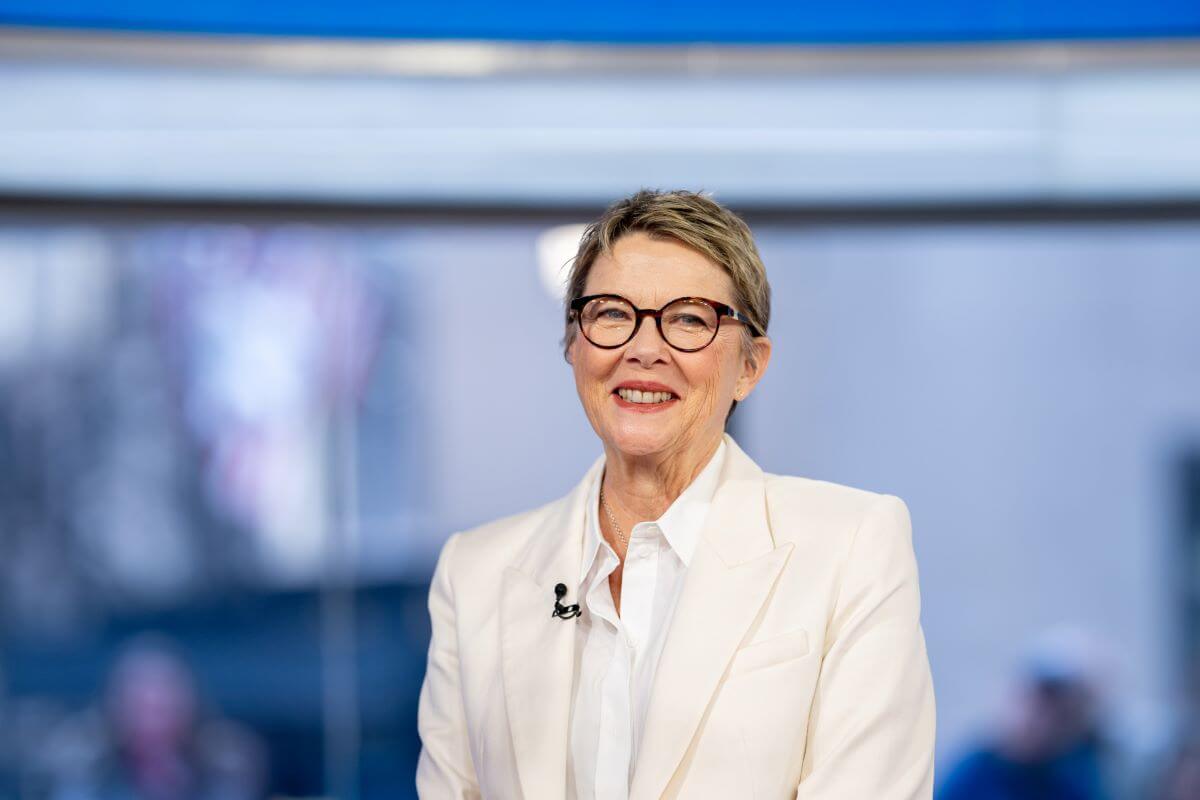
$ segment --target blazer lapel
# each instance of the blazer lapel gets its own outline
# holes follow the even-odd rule
[[[569,495],[562,499],[534,533],[525,552],[504,571],[501,599],[502,681],[507,713],[522,793],[526,798],[561,798],[565,796],[569,716],[574,665],[575,621],[552,617],[555,584],[564,583],[568,589],[563,604],[577,602],[586,499],[591,482],[604,461],[601,456]]]
[[[767,521],[764,475],[759,467],[726,435],[727,453],[720,480],[701,536],[689,567],[655,677],[630,794],[631,800],[648,800],[662,796],[687,751],[732,656],[763,607],[791,551],[791,543],[776,548]]]

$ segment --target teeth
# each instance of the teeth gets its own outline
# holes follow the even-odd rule
[[[618,395],[623,399],[629,402],[649,404],[654,403],[661,403],[669,400],[674,399],[674,394],[667,392],[644,392],[639,390],[622,388],[618,390]]]

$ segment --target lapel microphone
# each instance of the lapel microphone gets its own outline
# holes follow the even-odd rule
[[[562,605],[561,600],[567,593],[567,587],[562,583],[557,583],[554,588],[555,598],[552,616],[565,620],[580,616],[581,612],[579,604]]]

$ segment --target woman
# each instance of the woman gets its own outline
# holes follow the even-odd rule
[[[699,193],[642,191],[613,205],[584,233],[568,282],[565,352],[583,407],[605,451],[573,491],[559,501],[452,536],[441,553],[430,590],[432,637],[418,715],[423,745],[416,781],[423,798],[785,798],[870,800],[931,797],[935,702],[919,617],[918,585],[907,507],[897,498],[814,480],[765,474],[723,430],[734,406],[752,392],[769,365],[769,285],[750,232],[738,217]]]

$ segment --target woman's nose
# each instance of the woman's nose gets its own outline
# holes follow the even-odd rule
[[[626,356],[638,360],[644,367],[659,361],[667,361],[670,348],[659,333],[655,318],[646,315],[626,348]]]

